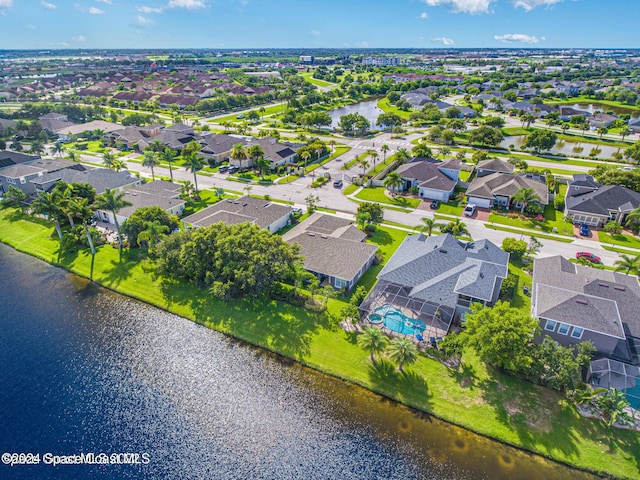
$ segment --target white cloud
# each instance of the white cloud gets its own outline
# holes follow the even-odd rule
[[[82,43],[80,42],[84,42],[87,40],[86,36],[82,35],[78,35],[71,38],[72,41]]]
[[[169,0],[167,7],[170,8],[185,8],[191,10],[198,9],[206,7],[205,6],[204,0]]]
[[[40,5],[46,9],[53,10],[57,9],[58,8],[57,5],[46,2],[47,1],[42,0],[40,3]]]
[[[507,34],[499,36],[494,34],[494,39],[501,42],[505,43],[520,42],[520,43],[533,44],[538,43],[545,40],[545,36],[537,37],[532,35],[520,34]]]
[[[433,43],[440,43],[443,45],[447,46],[451,46],[455,44],[454,40],[446,37],[436,37],[431,39],[432,44]]]
[[[311,35],[318,36],[320,35],[320,32],[317,30],[312,30],[309,32]]]
[[[423,19],[428,19],[428,14],[426,12],[422,12],[419,17],[419,18],[425,20]]]
[[[157,7],[139,6],[135,8],[138,10],[136,11],[143,13],[155,13],[159,14],[163,12],[163,8]]]
[[[489,13],[491,5],[497,0],[420,0],[423,2],[432,7],[449,5],[454,13],[465,13],[474,14]]]
[[[13,0],[0,0],[0,15],[4,15],[4,11],[10,9],[13,5]]]
[[[369,43],[366,41],[362,41],[360,42],[356,42],[355,46],[359,48],[365,48],[369,47]]]
[[[539,6],[546,6],[548,7],[561,2],[564,0],[511,0],[515,8],[521,7],[527,12],[528,12]]]
[[[144,26],[153,24],[155,22],[152,20],[147,18],[140,15],[137,15],[135,21],[136,24],[140,26]]]
[[[95,0],[96,2],[100,3],[109,4],[107,5],[112,5],[112,0]]]
[[[32,30],[36,30],[36,26],[33,24],[28,24],[26,27],[27,29]]]
[[[98,8],[94,7],[90,7],[88,11],[89,14],[94,15],[104,15],[105,13],[104,11]]]

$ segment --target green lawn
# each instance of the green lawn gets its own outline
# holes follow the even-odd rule
[[[462,170],[461,172],[460,170],[459,180],[462,182],[466,182],[469,178],[472,173],[472,171],[468,171]]]
[[[443,214],[457,216],[457,217],[461,216],[464,206],[460,202],[454,201],[450,201],[448,202],[444,202],[439,205],[436,211]]]
[[[504,227],[500,225],[492,224],[488,224],[484,223],[486,228],[513,233],[517,236],[523,234],[526,236],[531,236],[530,234],[521,230],[514,228]],[[547,235],[542,233],[537,233],[533,235],[538,239],[545,239],[557,241],[565,243],[570,243],[574,241],[573,239],[566,237],[555,237],[551,235]]]
[[[640,249],[640,238],[638,237],[626,234],[611,235],[604,231],[597,231],[599,241],[603,244],[610,244],[617,245],[629,248]]]
[[[199,192],[201,200],[196,202],[197,201],[192,201],[185,206],[183,218],[203,209],[210,205],[216,203],[222,199],[229,198],[235,198],[235,195],[229,195],[226,191],[222,198],[218,198],[213,191],[207,190],[202,190]]]
[[[393,197],[388,197],[385,193],[385,187],[365,187],[356,196],[357,199],[378,203],[415,209],[420,204],[421,200],[416,198],[405,197],[400,195]]]
[[[420,354],[417,362],[400,373],[384,359],[374,366],[368,359],[368,352],[356,346],[356,334],[344,332],[337,325],[337,314],[345,303],[330,298],[328,314],[319,314],[270,300],[244,300],[229,302],[217,300],[198,288],[154,275],[154,262],[142,251],[125,251],[120,261],[118,251],[110,246],[99,247],[92,267],[91,257],[85,250],[60,255],[53,227],[46,222],[25,217],[14,209],[0,210],[0,240],[16,248],[95,280],[102,285],[195,321],[208,327],[268,349],[329,374],[363,386],[373,391],[477,432],[576,466],[627,478],[637,478],[639,470],[640,437],[637,432],[609,429],[597,421],[580,417],[573,406],[557,393],[487,368],[471,351],[465,352],[460,370],[453,370]],[[396,248],[405,233],[381,227],[370,240],[379,244],[385,259]]]
[[[299,75],[301,76],[310,83],[317,86],[326,87],[333,86],[337,86],[337,84],[319,79],[313,78],[313,72],[309,72]]]
[[[378,100],[377,106],[386,113],[394,113],[401,117],[401,118],[408,121],[411,113],[412,112],[408,111],[401,110],[395,106],[389,103],[388,99],[386,97]]]
[[[348,186],[344,188],[343,193],[345,195],[349,195],[355,192],[359,187],[358,185],[354,184],[349,184]]]
[[[539,221],[527,217],[517,218],[510,218],[503,215],[492,213],[489,217],[489,222],[499,224],[528,229],[539,230],[545,233],[556,233],[561,235],[573,237],[573,226],[570,222],[565,222],[563,212],[556,211],[552,205],[546,205],[544,212],[545,221]],[[556,231],[553,231],[555,227]]]

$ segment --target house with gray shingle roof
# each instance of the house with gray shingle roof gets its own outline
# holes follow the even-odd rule
[[[545,183],[533,177],[511,174],[501,173],[497,172],[484,176],[475,178],[469,186],[466,193],[469,202],[483,208],[489,208],[498,206],[507,207],[511,206],[519,208],[519,203],[512,204],[511,199],[517,191],[523,188],[532,188],[540,199],[539,204],[543,207],[547,205],[549,200],[548,189]]]
[[[483,177],[489,175],[493,173],[505,173],[512,174],[515,168],[512,164],[507,161],[495,158],[479,161],[476,167],[477,177]]]
[[[409,162],[400,166],[396,172],[402,176],[403,182],[403,186],[398,190],[403,191],[414,187],[418,188],[418,197],[447,202],[453,193],[458,181],[459,174],[461,167],[460,161],[452,158],[442,162],[433,158],[416,157]]]
[[[47,192],[51,190],[57,181],[62,181],[69,184],[74,183],[82,184],[87,183],[94,187],[98,195],[104,193],[107,188],[114,190],[122,190],[128,186],[136,185],[141,183],[140,179],[132,176],[128,171],[115,172],[104,168],[86,169],[79,170],[75,168],[66,168],[53,172],[47,173],[30,181],[35,185],[36,192]]]
[[[637,365],[640,364],[640,288],[637,277],[615,272],[577,265],[560,256],[535,259],[534,263],[531,314],[539,320],[542,333],[549,336],[562,345],[572,345],[589,340],[596,347],[598,355]]]
[[[413,235],[406,238],[378,275],[378,282],[360,308],[367,314],[382,306],[391,305],[402,311],[406,317],[420,320],[444,333],[448,332],[453,321],[460,321],[473,303],[492,305],[497,301],[502,281],[507,276],[509,255],[493,243],[485,239],[472,242],[463,242],[448,234],[435,236]]]
[[[602,185],[596,182],[591,176],[584,174],[576,174],[568,184],[567,192],[565,198],[565,215],[570,215],[575,223],[582,223],[593,226],[600,227],[613,220],[623,224],[625,216],[640,205],[640,193],[619,185]]]
[[[304,221],[283,235],[283,240],[300,245],[300,252],[304,259],[305,269],[317,276],[322,284],[325,280],[333,287],[337,289],[344,288],[348,291],[352,289],[375,260],[378,246],[365,243],[366,235],[360,230],[353,226],[349,220],[316,212]]]
[[[184,225],[194,228],[206,227],[219,222],[230,224],[253,223],[274,233],[286,226],[289,222],[292,211],[292,207],[279,204],[260,199],[246,196],[236,199],[229,199],[220,201],[202,210],[182,219]]]

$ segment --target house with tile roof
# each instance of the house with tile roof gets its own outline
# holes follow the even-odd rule
[[[399,190],[404,191],[414,187],[418,188],[418,193],[419,197],[427,199],[443,201],[448,201],[453,193],[458,181],[461,165],[460,161],[452,158],[442,162],[433,158],[416,157],[409,162],[400,166],[396,171],[403,179],[403,185]]]
[[[262,228],[268,229],[271,234],[275,233],[289,224],[291,214],[293,210],[291,206],[274,203],[268,201],[247,196],[236,199],[229,199],[220,201],[181,220],[185,226],[193,228],[205,227],[220,222],[228,224],[253,223]]]
[[[322,284],[326,282],[336,289],[344,288],[348,291],[354,287],[362,276],[374,262],[376,257],[377,246],[365,242],[366,235],[348,220],[338,217],[315,212],[307,219],[283,235],[283,241],[300,245],[300,252],[304,259],[305,269],[314,274]]]
[[[419,320],[447,334],[453,321],[462,321],[465,313],[469,312],[472,304],[492,305],[497,301],[503,279],[507,277],[509,254],[488,240],[484,239],[472,242],[464,242],[448,234],[435,236],[411,235],[406,238],[378,275],[378,282],[360,307],[365,315],[374,312],[377,308],[390,305],[403,312],[406,317]]]
[[[469,203],[472,203],[481,208],[491,208],[499,206],[505,208],[512,207],[519,208],[520,204],[512,202],[512,198],[519,189],[526,188],[532,188],[540,199],[539,204],[543,207],[547,205],[549,201],[548,187],[544,181],[532,175],[519,175],[496,172],[485,176],[475,178],[470,184],[466,192]]]
[[[539,258],[534,261],[531,314],[539,320],[542,333],[549,336],[562,345],[568,346],[584,341],[590,341],[596,347],[598,355],[637,365],[640,364],[640,288],[637,277],[615,272],[577,265],[560,256]]]
[[[575,223],[582,223],[592,226],[601,227],[611,220],[624,224],[625,216],[640,205],[640,193],[619,185],[601,185],[590,176],[585,174],[573,174],[573,180],[568,182],[568,186],[565,198],[565,215],[570,215]]]

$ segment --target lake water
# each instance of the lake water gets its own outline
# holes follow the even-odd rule
[[[554,147],[549,152],[557,154],[562,154],[570,156],[588,157],[593,148],[597,148],[601,151],[594,157],[597,159],[608,159],[613,158],[613,154],[619,151],[624,152],[624,148],[621,148],[576,141],[559,139]],[[526,139],[526,135],[517,135],[515,136],[506,136],[499,146],[502,148],[509,149],[511,145],[514,145],[515,149],[522,150]]]
[[[630,114],[632,118],[640,118],[640,112],[636,109],[617,106],[613,106],[605,104],[591,103],[576,103],[574,104],[563,104],[563,106],[568,106],[577,110],[585,111],[593,114],[594,112],[599,111],[603,112],[612,111],[617,115],[626,114]]]
[[[361,102],[345,106],[329,111],[329,114],[332,119],[332,128],[337,128],[339,125],[339,121],[341,116],[353,113],[359,113],[369,120],[371,126],[371,130],[379,130],[376,124],[377,117],[385,112],[377,106],[377,100]]]
[[[8,466],[0,463],[0,478],[5,479],[277,479],[559,479],[590,479],[594,477],[502,445],[411,410],[364,390],[318,373],[254,347],[233,340],[181,318],[111,292],[0,244],[0,363],[2,367],[0,395],[0,452],[17,452],[61,455],[126,452],[146,455],[136,459],[147,464],[121,465],[60,465]]]

